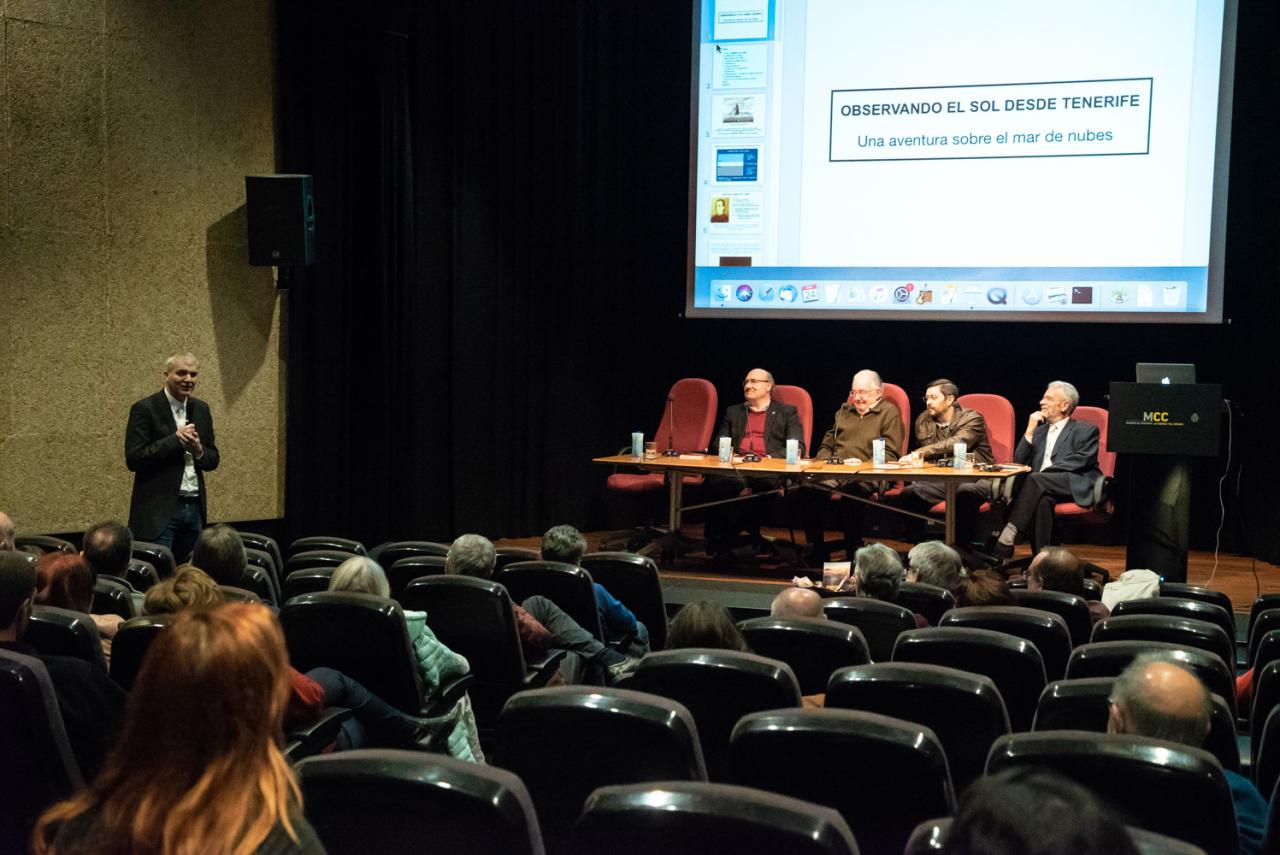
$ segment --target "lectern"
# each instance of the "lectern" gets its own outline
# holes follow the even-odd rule
[[[1130,455],[1129,496],[1126,567],[1151,569],[1169,581],[1186,582],[1190,501],[1190,457],[1218,457],[1220,420],[1223,404],[1221,384],[1176,384],[1113,382],[1110,387],[1107,450]]]

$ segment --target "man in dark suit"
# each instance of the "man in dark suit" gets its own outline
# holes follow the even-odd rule
[[[787,439],[796,439],[800,456],[805,454],[802,426],[795,407],[772,400],[773,377],[767,370],[757,368],[749,371],[743,382],[744,402],[727,407],[714,443],[721,437],[730,436],[735,454],[753,454],[760,458],[768,457],[785,458]],[[739,531],[757,532],[764,515],[764,497],[719,505],[708,509],[706,525],[707,553],[723,557],[728,554]],[[754,483],[741,476],[707,479],[708,501],[751,496],[756,490],[767,491],[777,488],[776,479],[754,479]]]
[[[186,560],[207,518],[207,506],[204,472],[215,469],[219,462],[210,410],[206,403],[192,397],[199,371],[198,362],[190,352],[172,355],[165,363],[163,389],[133,404],[130,411],[125,438],[126,465],[135,475],[128,526],[139,539],[169,546],[179,564]]]
[[[997,558],[1010,558],[1018,537],[1029,532],[1034,553],[1050,543],[1056,502],[1071,501],[1087,508],[1093,503],[1095,483],[1101,474],[1098,464],[1099,430],[1095,425],[1070,418],[1079,401],[1078,391],[1069,383],[1054,380],[1048,386],[1040,402],[1040,409],[1032,413],[1014,454],[1015,462],[1031,466],[1032,472],[1022,477],[1005,526],[993,551]]]

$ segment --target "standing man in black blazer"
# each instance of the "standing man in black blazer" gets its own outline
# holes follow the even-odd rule
[[[135,473],[128,527],[138,539],[159,543],[170,547],[178,564],[187,559],[207,518],[207,506],[204,472],[215,469],[219,462],[210,410],[206,403],[191,396],[199,373],[198,362],[192,353],[177,353],[165,360],[163,389],[133,404],[130,410],[125,439],[125,455],[128,469]]]
[[[1032,471],[1019,479],[1021,483],[993,553],[998,558],[1009,559],[1019,537],[1030,532],[1033,554],[1050,544],[1056,503],[1070,501],[1085,507],[1092,506],[1096,481],[1102,477],[1098,464],[1099,430],[1095,425],[1070,418],[1080,399],[1074,385],[1063,381],[1053,381],[1048,386],[1040,402],[1040,409],[1032,413],[1014,454],[1015,462],[1031,466]]]
[[[794,406],[771,400],[774,381],[769,371],[757,368],[748,372],[743,382],[744,402],[727,407],[719,430],[712,439],[718,446],[718,437],[731,437],[734,454],[754,454],[759,457],[785,458],[787,439],[797,439],[799,455],[804,456],[805,452],[802,427]],[[756,534],[764,514],[764,498],[718,505],[708,509],[706,527],[707,552],[715,556],[726,557],[739,530],[745,530]],[[708,501],[751,495],[754,491],[752,484],[743,476],[707,479]],[[765,490],[776,489],[776,479],[753,479]]]

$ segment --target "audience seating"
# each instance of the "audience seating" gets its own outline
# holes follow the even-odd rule
[[[29,852],[31,830],[37,817],[50,804],[70,796],[83,786],[81,774],[71,751],[54,692],[45,667],[39,659],[0,649],[0,723],[0,753],[4,766],[0,781],[0,851],[8,853]]]
[[[290,544],[287,558],[291,559],[301,553],[312,551],[335,551],[344,552],[349,555],[366,555],[367,551],[362,543],[352,539],[334,536],[321,536],[299,537]]]
[[[282,598],[286,602],[295,597],[305,594],[327,591],[336,566],[304,568],[292,571],[286,577],[283,585]]]
[[[900,637],[893,654],[893,662],[919,662],[950,667],[990,677],[1004,700],[1013,732],[1024,731],[1030,728],[1039,696],[1047,683],[1041,654],[1031,642],[1006,633],[983,629],[951,626],[915,630],[905,633]]]
[[[780,661],[742,652],[696,648],[687,648],[646,654],[637,668],[622,684],[625,688],[648,692],[676,700],[689,709],[695,720],[708,775],[713,780],[728,781],[729,736],[741,716],[757,711],[800,706],[802,702],[797,681],[789,666]]]
[[[1090,677],[1118,677],[1137,656],[1144,653],[1159,653],[1193,671],[1211,692],[1220,695],[1231,709],[1235,711],[1235,685],[1233,673],[1229,665],[1217,654],[1168,642],[1127,640],[1095,642],[1078,647],[1073,651],[1067,667],[1066,679],[1071,680]]]
[[[327,707],[322,710],[320,717],[309,725],[294,730],[285,735],[282,751],[287,761],[292,765],[307,757],[332,751],[346,721],[353,717],[353,711],[343,707]]]
[[[1126,829],[1139,855],[1205,855],[1204,850],[1192,844],[1146,830],[1130,826]],[[952,824],[952,819],[948,817],[927,821],[918,826],[913,832],[904,851],[904,855],[931,855],[945,850],[947,838]]]
[[[700,378],[681,378],[670,388],[657,431],[645,438],[655,442],[661,451],[669,447],[682,452],[701,452],[707,450],[716,424],[718,397],[714,386],[710,381]],[[607,477],[606,488],[611,492],[629,494],[655,493],[665,488],[665,477],[663,473],[641,473],[615,472]],[[687,486],[703,483],[703,475],[685,475],[682,482]]]
[[[737,624],[754,653],[788,663],[796,677],[803,695],[812,695],[824,693],[832,673],[846,666],[865,665],[871,661],[866,640],[858,628],[839,622],[821,619],[760,617],[742,621]]]
[[[1040,653],[1046,676],[1050,680],[1061,679],[1065,673],[1066,665],[1073,647],[1070,635],[1064,620],[1055,614],[1040,610],[1013,606],[980,606],[955,609],[944,615],[940,626],[970,627],[1006,633],[1030,641]]]
[[[516,691],[543,686],[554,676],[563,652],[549,654],[539,661],[528,662],[523,654],[509,594],[503,586],[491,580],[462,576],[436,576],[412,580],[400,598],[404,608],[425,611],[437,638],[455,652],[467,658],[475,681],[469,691],[478,723],[483,733],[491,731],[506,700]]]
[[[267,598],[274,602],[279,602],[282,594],[282,578],[280,568],[276,565],[274,557],[268,551],[246,546],[246,560],[249,567],[260,569],[266,577],[270,586],[271,595]]]
[[[436,542],[411,540],[413,541],[396,541],[379,544],[369,551],[369,557],[385,568],[404,558],[419,556],[430,556],[447,557],[450,545]]]
[[[301,569],[311,569],[321,567],[329,567],[336,568],[349,559],[353,557],[354,553],[338,550],[322,549],[304,551],[291,555],[286,561],[284,572],[286,580],[291,573]]]
[[[1048,685],[1040,698],[1032,731],[1077,730],[1103,733],[1107,730],[1114,678],[1101,677],[1056,681]],[[1234,714],[1223,698],[1213,693],[1211,700],[1210,732],[1202,747],[1214,755],[1225,769],[1241,772],[1241,761]]]
[[[1062,618],[1066,624],[1073,647],[1090,642],[1093,625],[1087,602],[1082,596],[1058,591],[1014,589],[1011,593],[1016,606],[1052,612]]]
[[[95,665],[105,672],[107,668],[99,633],[95,623],[88,614],[52,606],[36,605],[32,609],[30,621],[21,640],[38,650],[41,655],[67,656],[81,659]]]
[[[1201,846],[1210,855],[1238,855],[1238,839],[1234,806],[1222,767],[1211,753],[1170,742],[1131,735],[1104,735],[1074,731],[1053,731],[1010,735],[999,740],[991,751],[987,771],[993,773],[1018,765],[1037,765],[1064,774],[1094,792],[1130,824]]]
[[[505,770],[422,752],[366,749],[309,757],[296,766],[307,818],[330,853],[357,852],[363,855],[395,855],[415,851],[428,851],[442,855],[473,855],[477,853],[511,853],[515,855],[541,855],[544,851],[531,799],[519,777]]]
[[[1270,793],[1276,788],[1277,780],[1280,780],[1280,709],[1272,708],[1264,720],[1254,724],[1251,742],[1251,767],[1253,779],[1260,793]]]
[[[1271,662],[1280,660],[1280,629],[1272,629],[1260,634],[1254,653],[1252,667],[1255,669],[1264,668]],[[1258,627],[1260,631],[1263,627],[1261,619]]]
[[[824,610],[829,619],[857,627],[866,639],[872,660],[878,662],[889,660],[900,633],[917,628],[913,612],[902,606],[866,597],[837,597],[826,600]]]
[[[94,590],[91,608],[91,614],[115,614],[127,619],[137,616],[139,610],[135,603],[133,587],[127,582],[114,576],[99,574],[94,582]]]
[[[156,637],[171,623],[175,616],[171,614],[135,617],[121,624],[112,643],[112,655],[109,670],[110,676],[118,685],[127,690],[131,689],[143,662],[147,650]]]
[[[263,600],[258,594],[251,590],[239,587],[226,585],[218,585],[219,588],[222,593],[224,600],[228,602],[262,604]]]
[[[397,560],[389,566],[384,568],[388,581],[393,599],[399,599],[410,582],[416,578],[443,575],[445,571],[446,558],[442,556],[425,555],[408,556]]]
[[[1280,852],[1280,781],[1270,794],[1266,828],[1261,851],[1268,853]],[[1264,792],[1263,797],[1268,797]]]
[[[774,710],[746,715],[733,730],[730,752],[733,782],[759,787],[834,808],[841,813],[867,852],[901,852],[913,828],[925,818],[953,812],[955,803],[945,752],[931,729],[918,724],[873,713],[842,709]]]
[[[494,763],[517,774],[530,791],[548,849],[557,852],[590,793],[599,786],[673,780],[707,780],[693,717],[683,705],[669,699],[639,692],[583,686],[562,686],[520,692],[509,698],[499,717]]]
[[[1160,615],[1206,621],[1220,627],[1232,644],[1232,653],[1227,662],[1234,665],[1236,631],[1233,613],[1221,606],[1196,599],[1161,596],[1141,599],[1121,601],[1111,610],[1111,617],[1120,617],[1137,614]]]
[[[128,582],[134,590],[140,593],[144,593],[160,581],[160,575],[156,568],[151,562],[138,558],[134,558],[129,561],[124,580]]]
[[[68,554],[75,554],[79,551],[73,544],[64,539],[46,535],[27,535],[14,537],[14,546],[16,550],[30,553],[38,556],[52,552],[60,552]]]
[[[253,532],[239,531],[240,536],[246,548],[259,550],[268,553],[273,561],[275,574],[277,579],[282,578],[284,567],[284,560],[282,552],[277,541],[269,536]]]
[[[931,626],[936,626],[945,612],[956,607],[958,603],[953,593],[941,587],[924,583],[901,582],[896,600],[897,604],[923,616]]]
[[[506,587],[514,601],[520,603],[535,595],[545,596],[598,640],[605,640],[597,609],[591,575],[581,567],[565,563],[539,560],[512,563],[494,574],[493,579]]]
[[[407,713],[418,715],[444,714],[462,696],[457,683],[467,683],[468,677],[442,687],[437,699],[425,699],[417,658],[409,637],[402,609],[395,601],[363,593],[325,591],[291,598],[281,609],[280,618],[293,667],[302,672],[321,666],[331,667],[356,680],[389,704]]]
[[[1083,580],[1084,594],[1084,599],[1091,601],[1101,601],[1102,597],[1103,584],[1091,578],[1086,578]]]
[[[832,674],[826,693],[825,707],[855,709],[903,719],[928,727],[935,733],[945,751],[956,793],[962,793],[969,783],[982,774],[989,749],[997,738],[1010,732],[1009,718],[1003,700],[990,677],[943,666],[905,662],[891,662],[844,668]]]
[[[37,556],[32,553],[14,550],[5,550],[0,552],[0,562],[14,562],[33,567],[37,561]]]
[[[1254,727],[1264,724],[1272,710],[1280,706],[1280,661],[1273,661],[1259,669],[1255,669],[1253,677],[1253,696],[1248,719]]]
[[[1250,668],[1256,664],[1257,656],[1257,649],[1260,641],[1266,634],[1280,628],[1280,607],[1259,611],[1251,625],[1247,639],[1247,661]]]
[[[859,849],[851,830],[838,812],[825,807],[763,790],[718,783],[678,782],[601,787],[589,797],[573,833],[571,851],[577,855],[594,855],[605,852],[615,855],[706,855],[710,853],[787,853],[791,855],[857,855]]]
[[[280,595],[275,589],[267,572],[263,567],[250,564],[246,568],[239,581],[234,587],[252,593],[258,601],[269,602],[273,604],[280,604]]]
[[[1133,614],[1104,618],[1095,625],[1091,640],[1097,642],[1127,640],[1168,642],[1184,647],[1196,648],[1218,655],[1228,667],[1234,669],[1234,643],[1221,627],[1216,624],[1206,621],[1155,614]]]
[[[580,564],[591,576],[594,582],[600,584],[625,605],[648,630],[651,650],[665,650],[668,625],[666,605],[659,578],[657,565],[651,558],[626,552],[596,552],[584,555]]]
[[[1256,619],[1260,613],[1272,609],[1280,609],[1280,592],[1263,594],[1257,597],[1251,606],[1250,615],[1246,637],[1251,637]]]
[[[524,547],[506,546],[496,547],[495,564],[495,573],[511,563],[540,560],[540,554],[538,550]]]
[[[160,579],[171,577],[176,569],[175,557],[169,547],[159,544],[135,540],[132,549],[132,557],[151,564]]]
[[[1234,608],[1230,599],[1225,593],[1203,586],[1184,583],[1170,582],[1161,580],[1160,585],[1160,597],[1192,599],[1220,606],[1229,614],[1234,614]]]

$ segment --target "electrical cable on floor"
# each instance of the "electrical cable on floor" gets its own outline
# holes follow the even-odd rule
[[[1228,476],[1232,460],[1233,434],[1233,407],[1228,403],[1227,411],[1228,417],[1228,454],[1225,468],[1222,476],[1219,480],[1218,495],[1220,510],[1220,519],[1215,536],[1214,560],[1210,576],[1204,584],[1209,585],[1215,576],[1218,565],[1222,531],[1225,523],[1226,510],[1223,489],[1225,481]]]

